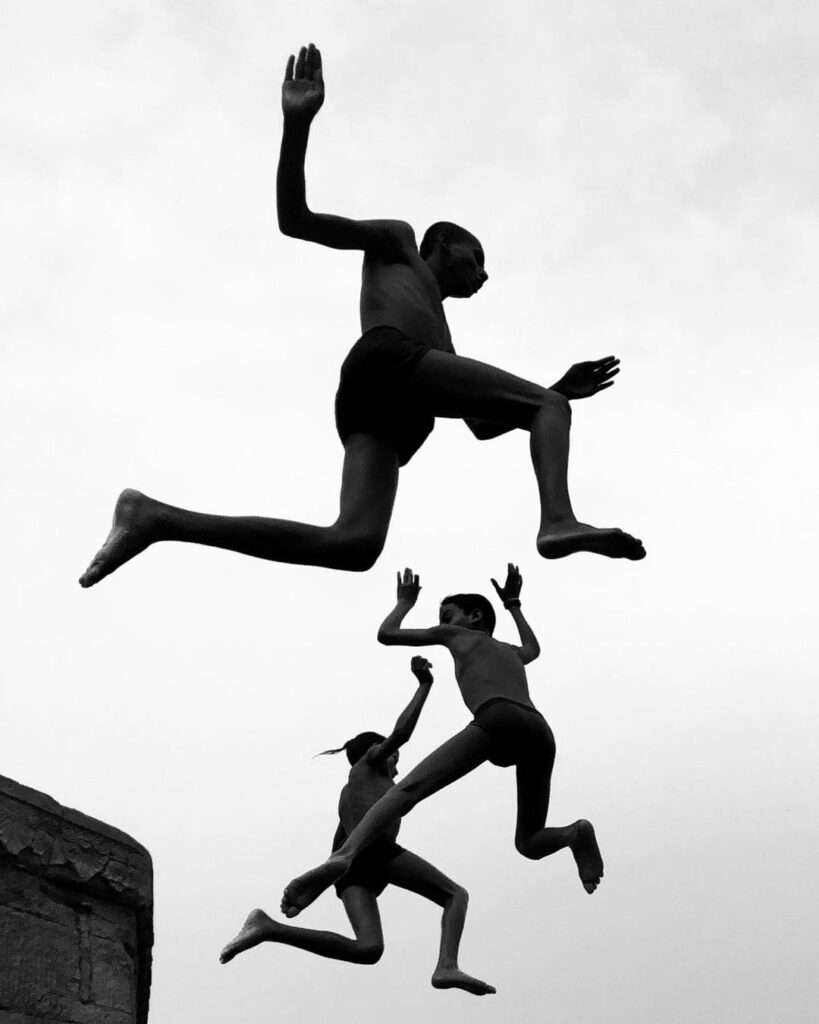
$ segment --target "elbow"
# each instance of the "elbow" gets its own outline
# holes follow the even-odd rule
[[[308,237],[308,225],[310,217],[310,211],[305,207],[301,209],[291,203],[278,203],[277,208],[278,225],[281,232],[289,237],[304,239]]]
[[[290,217],[286,217],[279,213],[278,221],[279,229],[283,235],[294,238],[299,238],[303,237],[303,232],[298,221]]]
[[[395,640],[393,634],[389,631],[382,628],[378,630],[377,638],[378,642],[384,645],[395,645]]]

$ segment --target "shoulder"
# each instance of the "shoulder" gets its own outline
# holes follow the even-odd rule
[[[380,219],[369,222],[386,234],[406,242],[410,242],[414,245],[416,241],[415,232],[411,225],[405,221],[389,219]]]
[[[444,623],[430,627],[429,632],[437,643],[447,644],[468,636],[471,631],[459,626]]]
[[[381,250],[391,254],[407,256],[411,254],[417,254],[417,244],[414,230],[410,224],[404,221],[387,219],[376,219],[365,222],[370,230],[374,241],[373,249]]]
[[[383,759],[383,750],[386,741],[380,741],[373,744],[353,767],[358,770],[359,779],[377,770]]]
[[[448,624],[434,627],[440,631],[440,639],[437,641],[453,650],[466,651],[478,644],[484,639],[485,635],[475,630]]]

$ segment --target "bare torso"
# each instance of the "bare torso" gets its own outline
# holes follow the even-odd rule
[[[485,702],[493,698],[507,698],[533,707],[529,692],[524,665],[516,648],[511,645],[494,639],[482,631],[455,627],[449,627],[454,631],[447,645],[454,659],[456,679],[465,703],[473,714]]]
[[[352,766],[347,783],[341,792],[339,800],[339,817],[342,828],[348,836],[367,811],[387,792],[394,787],[394,782],[385,764],[373,765],[366,756]],[[385,840],[395,840],[400,826],[399,819],[387,831],[384,836]]]
[[[402,224],[403,230],[396,239],[394,249],[387,253],[366,252],[364,256],[360,305],[361,326],[363,333],[376,326],[387,325],[397,328],[409,337],[429,344],[433,348],[452,353],[453,348],[439,288],[436,280],[417,250],[411,228]]]

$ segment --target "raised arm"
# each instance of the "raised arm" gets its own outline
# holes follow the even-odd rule
[[[339,249],[355,249],[380,252],[398,260],[408,247],[416,248],[413,229],[404,222],[388,220],[357,221],[332,215],[312,212],[307,205],[304,167],[310,126],[324,101],[324,83],[320,50],[311,43],[308,47],[302,47],[297,60],[293,54],[288,59],[282,90],[284,124],[277,180],[277,206],[279,226],[284,234]]]
[[[491,581],[504,606],[510,613],[517,627],[522,645],[517,649],[524,664],[528,664],[539,656],[540,649],[536,636],[523,615],[521,608],[520,593],[522,586],[522,578],[517,566],[508,562],[508,570],[505,584],[502,588],[493,577]]]
[[[381,743],[370,750],[367,755],[368,760],[372,762],[384,761],[393,754],[411,738],[432,686],[433,680],[430,662],[420,656],[414,656],[411,662],[411,669],[418,682],[418,688],[409,703],[398,718],[390,735]]]
[[[448,636],[453,631],[447,627],[439,625],[426,629],[408,629],[402,628],[403,619],[417,601],[420,590],[419,575],[413,574],[411,569],[405,568],[403,578],[401,572],[397,572],[397,602],[394,608],[382,623],[377,636],[379,642],[386,645],[425,646],[440,644],[446,645]]]

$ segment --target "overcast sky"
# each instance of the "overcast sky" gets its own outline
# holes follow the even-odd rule
[[[568,1024],[812,1021],[817,986],[816,659],[816,359],[818,11],[811,3],[734,0],[611,3],[471,2],[17,2],[0,4],[2,355],[3,686],[0,772],[129,832],[153,853],[156,938],[151,1024],[282,1020],[357,1022],[381,1009],[393,1024],[539,1020]],[[311,39],[323,48],[327,94],[307,155],[308,200],[317,211],[408,219],[420,232],[438,218],[464,222],[485,244],[490,282],[477,298],[446,305],[457,350],[549,385],[574,361],[617,353],[623,366],[615,388],[574,408],[571,485],[578,516],[642,536],[649,558],[632,565],[582,555],[551,564],[536,555],[537,496],[523,433],[479,445],[461,423],[442,423],[402,475],[391,535],[379,564],[365,575],[277,565],[195,546],[160,544],[87,593],[75,582],[106,534],[115,496],[124,485],[196,510],[332,521],[342,458],[331,411],[339,364],[358,335],[359,257],[284,238],[275,227],[274,179],[280,133],[279,85],[287,55]],[[489,587],[511,559],[522,566],[524,606],[544,652],[529,670],[532,693],[558,736],[551,823],[593,819],[607,865],[604,883],[589,899],[567,853],[533,864],[514,852],[514,774],[488,766],[421,806],[403,825],[402,841],[471,891],[461,966],[498,986],[494,998],[435,992],[427,983],[437,957],[438,908],[391,890],[381,900],[387,952],[377,967],[352,967],[268,944],[221,968],[217,954],[255,905],[275,912],[283,885],[328,851],[345,762],[311,756],[366,728],[387,731],[413,691],[407,650],[378,647],[375,629],[393,603],[395,568],[413,565],[425,588],[408,624],[429,625],[444,593]],[[437,684],[402,763],[404,770],[467,721],[445,652],[431,650]],[[299,923],[348,931],[340,903],[329,893]],[[515,638],[501,608],[498,637]]]

